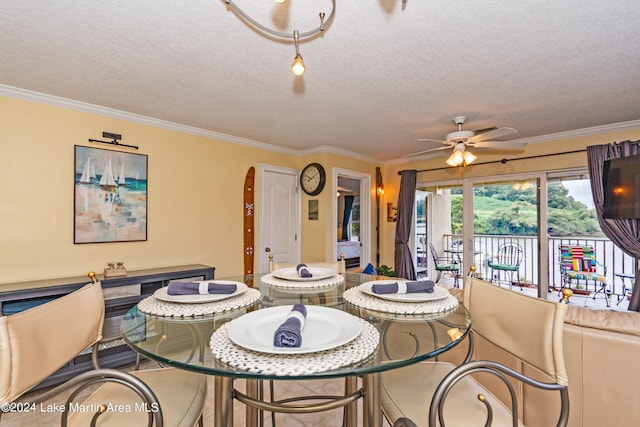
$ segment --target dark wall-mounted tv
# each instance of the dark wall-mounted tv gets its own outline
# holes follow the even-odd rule
[[[605,161],[603,171],[604,202],[603,217],[609,219],[640,219],[640,155],[634,155]]]

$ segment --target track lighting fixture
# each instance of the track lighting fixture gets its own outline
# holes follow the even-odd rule
[[[260,32],[268,36],[283,39],[293,39],[296,51],[296,55],[290,70],[297,76],[304,74],[305,70],[305,65],[299,50],[299,41],[306,39],[311,38],[325,31],[334,19],[336,0],[331,0],[331,10],[327,15],[323,12],[319,12],[320,26],[307,31],[294,30],[293,33],[283,32],[270,28],[258,22],[242,9],[232,0],[223,0],[229,7],[247,23]],[[275,0],[276,3],[283,4],[288,0]],[[325,15],[327,18],[325,21]]]

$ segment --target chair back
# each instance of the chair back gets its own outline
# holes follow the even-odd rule
[[[100,281],[83,286],[78,290],[48,303],[8,316],[0,316],[0,403],[12,402],[21,395],[45,379],[78,354],[101,339],[105,311],[102,291]]]
[[[559,245],[561,261],[560,263],[562,271],[592,272],[596,272],[596,262],[593,247],[591,246],[579,246]]]
[[[497,253],[497,259],[493,261],[495,264],[506,265],[519,266],[522,260],[523,256],[523,251],[520,245],[513,243],[507,243],[500,246]]]
[[[439,258],[436,250],[434,246],[433,247],[433,243],[429,242],[430,251],[435,265],[437,266],[439,263]]]
[[[305,264],[309,267],[323,268],[333,270],[336,274],[341,274],[345,272],[345,260],[330,262],[310,262]],[[269,273],[279,269],[288,268],[295,268],[298,264],[288,263],[283,263],[273,262],[271,259],[269,262]]]
[[[557,303],[511,291],[480,279],[466,276],[464,288],[464,302],[471,315],[473,332],[477,334],[518,358],[535,367],[555,379],[557,384],[567,385],[567,375],[564,363],[562,333],[564,318],[568,304]]]

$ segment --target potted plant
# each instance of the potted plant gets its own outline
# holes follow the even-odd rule
[[[381,276],[394,277],[396,276],[396,272],[390,267],[386,265],[381,265],[377,267],[376,268],[377,274]]]

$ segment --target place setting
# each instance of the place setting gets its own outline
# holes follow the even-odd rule
[[[304,289],[330,287],[344,283],[344,277],[336,273],[334,269],[315,266],[311,266],[301,263],[294,267],[277,269],[261,278],[261,282],[271,286],[283,288]]]
[[[403,279],[381,280],[365,282],[358,286],[345,291],[343,295],[344,300],[353,305],[362,308],[378,311],[397,314],[430,314],[446,312],[455,309],[458,305],[458,301],[446,288],[439,286],[432,280],[411,281]]]
[[[210,347],[213,354],[217,359],[235,368],[271,375],[284,376],[294,376],[327,371],[362,361],[372,355],[379,346],[379,333],[374,326],[364,320],[338,309],[297,303],[297,304],[266,308],[245,314],[223,325],[211,336]]]
[[[241,282],[225,280],[210,280],[208,281],[171,281],[167,286],[159,288],[150,296],[139,302],[138,309],[143,313],[162,316],[189,317],[207,315],[228,311],[248,306],[260,299],[260,292],[256,289],[250,288],[245,284]]]

